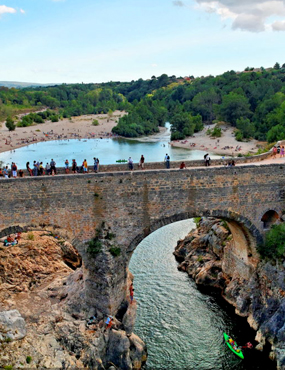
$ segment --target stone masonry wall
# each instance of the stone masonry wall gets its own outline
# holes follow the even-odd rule
[[[95,236],[95,230],[104,222],[115,236],[115,241],[121,252],[120,257],[113,257],[106,251],[106,260],[110,266],[110,271],[104,270],[105,282],[101,284],[94,283],[89,295],[86,299],[92,300],[92,295],[97,288],[104,295],[104,284],[108,284],[109,299],[104,300],[104,307],[97,301],[93,303],[103,312],[112,312],[117,310],[124,298],[128,263],[132,253],[138,243],[149,233],[166,224],[183,219],[199,216],[214,216],[233,220],[247,228],[257,241],[261,241],[263,232],[261,218],[266,211],[273,209],[281,215],[285,208],[284,166],[277,165],[255,166],[233,168],[206,168],[179,170],[174,169],[146,171],[106,173],[65,176],[28,177],[0,181],[0,190],[2,197],[0,219],[0,230],[14,226],[41,226],[52,225],[67,231],[71,236],[82,242],[77,245],[87,269],[92,264],[100,269],[100,259],[91,260],[84,242]],[[92,276],[89,276],[89,285],[92,286]]]

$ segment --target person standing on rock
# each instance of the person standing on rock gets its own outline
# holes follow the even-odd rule
[[[133,283],[131,283],[129,288],[130,294],[130,304],[134,303],[133,302],[134,292]]]

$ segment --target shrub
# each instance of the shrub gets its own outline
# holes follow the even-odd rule
[[[109,250],[112,255],[113,256],[115,257],[120,255],[121,253],[121,249],[118,247],[111,247]]]
[[[206,132],[206,134],[212,137],[221,137],[222,135],[222,129],[220,127],[216,126],[212,129],[208,129]]]
[[[97,235],[96,237],[89,241],[88,244],[87,251],[90,255],[94,257],[101,252],[102,248],[102,244]]]
[[[28,240],[34,240],[34,234],[31,232],[30,232],[27,234]]]
[[[266,257],[270,259],[278,259],[284,257],[285,253],[285,224],[280,224],[278,225],[273,225],[266,235],[264,245],[259,246],[258,250],[259,250],[260,255],[264,258]]]
[[[243,140],[243,135],[241,131],[237,130],[235,133],[235,136],[236,140],[242,142]]]
[[[201,217],[195,217],[197,218],[193,218],[193,220],[197,227],[198,227],[201,220]]]
[[[27,356],[26,359],[27,364],[30,364],[32,360],[32,357],[31,356]]]
[[[9,131],[14,131],[16,127],[16,126],[13,119],[9,116],[8,115],[6,122],[6,127],[7,127]]]
[[[99,121],[96,119],[94,119],[92,123],[93,126],[98,126],[99,125]]]
[[[106,235],[105,239],[110,240],[114,239],[115,238],[115,234],[112,233],[108,231]]]

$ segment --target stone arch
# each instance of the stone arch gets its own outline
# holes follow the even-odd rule
[[[263,243],[263,237],[255,225],[247,218],[235,212],[222,210],[213,210],[211,211],[202,211],[181,213],[166,217],[154,222],[151,226],[133,239],[127,250],[130,259],[132,254],[136,247],[145,237],[163,226],[179,221],[196,217],[214,217],[226,220],[233,236],[233,241],[226,252],[231,260],[230,264],[234,267],[228,269],[231,276],[234,270],[235,276],[248,279],[255,269],[259,260],[257,249],[257,245]]]
[[[263,229],[266,230],[270,229],[271,226],[279,222],[280,221],[280,217],[276,210],[270,209],[266,211],[261,218],[261,222],[263,223]]]
[[[198,217],[213,217],[220,218],[224,219],[230,223],[235,222],[241,228],[249,242],[252,247],[256,248],[257,245],[263,243],[263,238],[260,232],[254,224],[250,220],[243,216],[235,212],[222,210],[214,210],[208,211],[187,212],[175,214],[168,217],[164,217],[159,220],[157,220],[148,228],[143,230],[143,232],[135,237],[130,244],[127,250],[127,253],[132,253],[135,249],[138,244],[147,236],[158,229],[162,227],[175,222],[193,218]]]

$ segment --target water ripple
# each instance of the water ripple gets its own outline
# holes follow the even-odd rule
[[[231,335],[241,344],[253,339],[253,333],[249,331],[247,324],[239,321],[237,317],[223,309],[225,304],[220,305],[216,298],[201,293],[187,275],[177,270],[177,264],[173,255],[173,251],[178,239],[182,238],[195,226],[192,220],[185,220],[162,228],[149,236],[140,243],[133,255],[130,265],[130,269],[135,277],[134,284],[138,308],[135,332],[147,343],[149,356],[147,363],[147,369],[152,370],[231,370],[252,370],[263,369],[266,363],[267,370],[275,369],[272,363],[259,353],[252,351],[243,362],[231,352],[225,345],[223,341],[223,332],[227,332]]]

